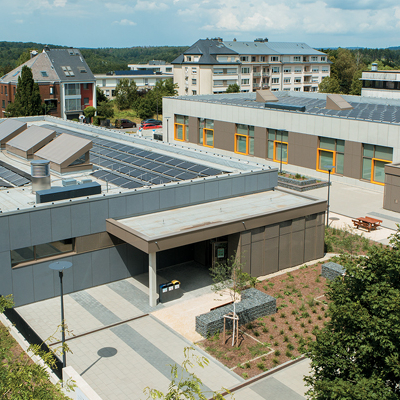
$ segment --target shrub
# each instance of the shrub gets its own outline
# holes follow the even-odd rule
[[[279,346],[279,342],[277,341],[276,341],[272,344],[276,347],[277,346]]]
[[[285,342],[289,342],[289,337],[286,335],[285,334],[283,341]]]
[[[245,379],[246,379],[250,376],[246,373],[242,373],[242,377]]]
[[[258,331],[254,331],[254,335],[257,337],[261,335],[260,334]]]
[[[263,362],[259,362],[257,365],[258,368],[264,371],[265,369],[264,363]]]
[[[282,336],[284,334],[284,330],[280,330],[280,332],[279,332]]]
[[[275,350],[274,355],[275,353],[275,356],[279,357],[281,353],[279,350]]]
[[[250,362],[246,362],[245,365],[245,366],[247,369],[251,368],[251,366]]]
[[[286,315],[283,311],[280,315],[280,318],[286,318]]]
[[[290,351],[294,350],[294,345],[290,343],[289,342],[287,346],[288,350],[292,350]]]
[[[273,358],[272,361],[274,365],[277,365],[279,362],[279,360],[275,358]]]
[[[286,350],[285,355],[290,358],[294,355],[288,350]]]
[[[269,329],[268,328],[264,326],[262,330],[264,334],[265,333],[268,333],[269,331]]]
[[[275,322],[275,317],[273,315],[271,318],[272,323],[273,322]]]

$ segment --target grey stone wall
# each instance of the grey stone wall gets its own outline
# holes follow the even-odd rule
[[[276,300],[275,298],[256,289],[251,288],[242,292],[242,301],[236,304],[236,312],[239,317],[239,324],[242,325],[255,320],[260,317],[276,313]],[[233,311],[233,306],[232,304],[211,311],[208,313],[196,316],[196,331],[204,337],[215,334],[217,331],[222,332],[224,325],[224,320],[223,316]],[[227,319],[226,328],[228,329],[232,329],[232,320]]]
[[[342,276],[345,274],[346,270],[342,265],[336,263],[330,262],[329,262],[322,265],[322,270],[321,275],[327,279],[332,280],[333,280],[338,276]]]

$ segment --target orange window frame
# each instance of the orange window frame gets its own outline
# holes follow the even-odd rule
[[[174,140],[181,141],[185,141],[186,132],[185,129],[186,128],[184,124],[178,123],[175,122],[174,127]],[[177,136],[177,127],[180,126],[182,127],[183,136],[182,134],[182,139],[179,139]]]
[[[282,160],[282,164],[288,164],[288,159],[289,147],[288,142],[278,141],[280,140],[274,140],[273,160],[273,161],[278,162],[280,163],[281,161],[276,157],[277,145],[278,143],[282,144],[286,144],[287,154],[287,160],[285,161]]]
[[[320,158],[320,151],[323,151],[333,153],[333,160],[332,164],[334,167],[331,172],[334,173],[335,173],[336,157],[336,151],[334,150],[330,150],[322,148],[317,148],[317,159],[316,170],[320,172],[326,173],[330,173],[329,172],[328,170],[324,170],[319,168]]]
[[[249,136],[241,134],[239,134],[235,133],[234,146],[234,152],[238,154],[247,155],[248,155],[249,151]],[[245,153],[238,151],[237,140],[238,137],[244,137],[246,140],[246,151]]]
[[[214,146],[214,129],[204,128],[203,129],[203,146],[213,148]],[[208,131],[212,132],[213,142],[213,144],[211,146],[207,144],[206,135],[206,131]]]
[[[374,184],[376,184],[384,186],[385,184],[385,183],[374,181],[374,174],[375,162],[378,161],[384,162],[387,163],[392,163],[392,161],[381,159],[376,158],[372,158],[371,161],[371,178],[370,182]]]

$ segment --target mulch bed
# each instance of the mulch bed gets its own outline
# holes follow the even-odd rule
[[[239,328],[239,347],[232,347],[232,338],[230,334],[225,337],[227,342],[223,343],[222,333],[213,336],[198,343],[202,348],[229,368],[245,378],[250,378],[292,359],[299,357],[306,349],[307,341],[316,339],[314,333],[316,329],[320,329],[328,319],[327,312],[327,303],[324,295],[326,282],[325,278],[321,277],[321,263],[310,266],[304,266],[297,270],[274,277],[257,284],[257,289],[273,296],[277,299],[277,313],[271,316],[266,316]]]

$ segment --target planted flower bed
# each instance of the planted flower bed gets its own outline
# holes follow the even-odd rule
[[[317,180],[317,179],[298,174],[295,175],[284,172],[278,174],[278,186],[279,186],[302,192],[322,187],[328,186],[328,182],[326,181]]]

